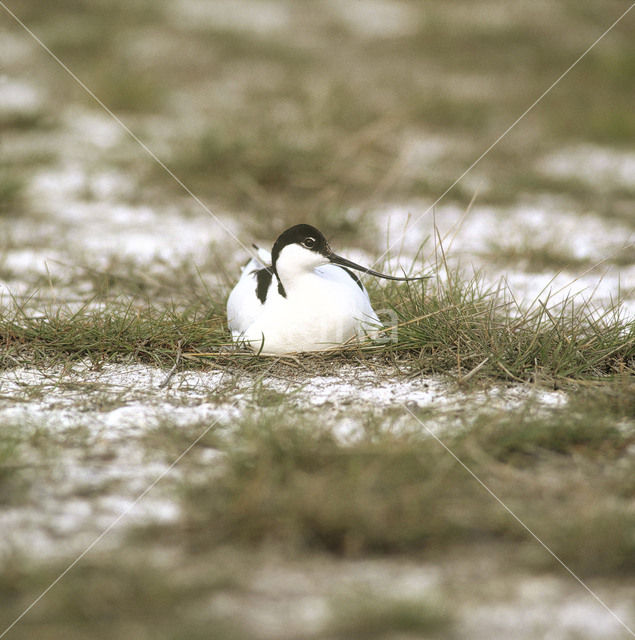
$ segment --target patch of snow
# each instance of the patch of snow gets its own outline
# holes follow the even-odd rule
[[[135,503],[135,498],[125,498],[119,495],[107,495],[101,497],[98,501],[97,505],[99,509],[105,511],[108,515],[112,513],[131,515],[138,521],[147,521],[149,520],[160,523],[167,523],[176,521],[180,515],[180,511],[178,507],[175,503],[165,500],[161,501],[151,499],[146,501],[142,500]]]
[[[0,60],[2,60],[3,67],[8,68],[17,65],[21,65],[33,52],[36,48],[36,43],[27,36],[29,35],[22,33],[18,34],[6,29],[4,24],[0,29]],[[0,75],[0,84],[2,81],[2,75]]]
[[[465,425],[465,419],[482,411],[512,410],[528,403],[536,404],[540,408],[556,407],[566,404],[568,398],[564,392],[535,389],[529,385],[495,386],[483,391],[465,393],[438,377],[408,380],[396,379],[386,370],[375,371],[361,369],[355,366],[340,366],[336,375],[319,375],[294,383],[269,377],[263,379],[262,384],[265,388],[287,394],[289,403],[304,409],[319,409],[335,435],[344,443],[356,442],[365,435],[363,424],[363,411],[381,412],[390,409],[396,412],[391,418],[384,421],[383,430],[394,433],[441,434]],[[414,418],[410,412],[417,414],[420,409],[434,409],[433,418]],[[469,406],[469,415],[464,412]]]
[[[590,214],[582,214],[561,201],[545,199],[537,203],[516,205],[512,207],[488,207],[476,206],[465,216],[465,210],[455,205],[446,205],[435,208],[434,215],[425,202],[414,203],[409,207],[399,205],[375,212],[374,221],[379,237],[388,238],[388,245],[393,253],[402,248],[404,252],[414,254],[426,238],[435,239],[435,223],[446,253],[451,249],[450,259],[458,254],[475,254],[488,251],[494,243],[503,246],[542,246],[552,244],[565,250],[575,257],[596,260],[607,258],[623,247],[635,242],[635,235],[628,226]],[[432,241],[427,247],[428,252],[433,251],[435,245]],[[377,249],[386,249],[380,245]]]
[[[59,203],[60,213],[61,214],[69,200],[74,199],[86,186],[86,169],[78,163],[67,163],[63,165],[59,165],[52,169],[46,169],[36,174],[32,179],[29,186],[29,192],[35,204],[41,202],[49,207]]]
[[[43,103],[43,98],[40,89],[33,84],[23,80],[14,79],[4,75],[0,75],[0,117],[9,115],[13,116],[17,115],[24,116],[35,115],[41,110]]]
[[[12,271],[16,277],[21,277],[37,275],[55,275],[56,271],[60,267],[54,262],[64,260],[64,254],[55,250],[51,250],[44,253],[40,250],[30,249],[8,249],[2,257],[1,261],[2,269]]]
[[[21,553],[33,559],[68,557],[82,552],[118,518],[133,503],[134,497],[125,499],[117,495],[101,496],[97,501],[49,495],[34,508],[30,505],[6,508],[0,511],[0,527],[4,533],[0,541],[0,557],[4,554]],[[108,534],[110,546],[119,544],[122,534],[131,526],[153,523],[167,523],[176,521],[180,515],[179,505],[169,500],[148,496],[134,506]]]
[[[538,169],[546,175],[584,181],[598,188],[623,187],[629,189],[635,189],[635,152],[584,144],[560,150],[548,155],[539,161]]]
[[[133,196],[135,188],[134,182],[128,174],[114,169],[106,169],[90,175],[88,186],[92,196],[97,200],[102,201],[120,202]]]
[[[191,0],[181,0],[177,3],[172,3],[169,10],[178,24],[185,24],[188,28],[203,29],[226,29],[238,31],[249,31],[260,34],[274,34],[285,30],[290,23],[291,15],[287,6],[279,3],[263,0],[257,3],[238,3],[233,0],[215,0],[211,1]]]
[[[599,307],[619,298],[624,301],[624,309],[630,314],[635,308],[635,265],[619,268],[612,266],[610,260],[635,243],[635,233],[627,226],[589,214],[582,215],[556,202],[544,201],[537,204],[523,204],[505,208],[476,206],[466,217],[464,211],[453,205],[439,207],[434,213],[423,214],[427,207],[423,204],[409,208],[398,206],[376,213],[375,224],[382,237],[388,237],[391,257],[388,263],[392,272],[397,273],[419,249],[426,239],[425,258],[427,263],[434,264],[435,254],[441,259],[434,225],[436,224],[446,258],[451,268],[459,264],[465,267],[471,262],[489,284],[495,284],[504,276],[515,296],[522,304],[530,304],[541,293],[545,296],[549,293],[552,302],[562,301],[573,294],[584,293],[577,301],[591,297]],[[487,253],[497,247],[522,249],[551,247],[575,258],[599,264],[597,271],[583,265],[573,271],[535,273],[514,269],[502,270],[488,262]]]
[[[332,0],[327,4],[337,17],[356,35],[368,38],[385,38],[410,35],[417,33],[420,27],[421,19],[421,12],[409,4],[393,2],[382,0],[365,0],[361,2],[344,2]]]
[[[569,630],[571,634],[577,637],[605,638],[613,634],[623,633],[623,628],[619,624],[608,612],[604,612],[595,607],[590,607],[588,602],[584,602],[578,599],[572,600],[560,607],[556,615],[560,628]]]
[[[453,145],[450,145],[446,137],[426,132],[417,136],[411,133],[406,140],[408,161],[406,166],[410,168],[411,175],[424,175],[440,160],[450,154]]]
[[[207,399],[224,375],[219,372],[178,372],[167,389],[160,386],[166,375],[166,371],[145,365],[106,365],[97,370],[81,363],[68,371],[57,368],[44,371],[22,368],[6,371],[0,379],[0,392],[14,401],[0,401],[0,414],[8,418],[25,419],[25,411],[34,412],[37,419],[43,418],[48,425],[58,425],[61,429],[67,421],[65,411],[76,411],[76,420],[86,424],[115,429],[124,425],[128,427],[159,423],[163,417],[174,421],[180,426],[215,418],[228,419],[234,416],[232,412],[222,413],[223,403],[216,405]],[[97,411],[90,404],[91,395],[96,398]],[[107,408],[98,410],[105,396]],[[34,401],[29,401],[34,389],[38,391]],[[85,406],[90,406],[92,410],[86,415]],[[182,404],[189,399],[197,404]]]
[[[133,191],[129,176],[114,170],[89,173],[83,165],[71,163],[51,169],[45,169],[34,177],[29,190],[32,201],[55,222],[53,236],[49,236],[49,242],[58,252],[62,246],[66,254],[63,261],[70,265],[76,262],[78,256],[91,256],[96,265],[107,266],[113,256],[145,265],[158,261],[168,264],[185,259],[195,262],[204,262],[208,257],[212,243],[228,243],[228,234],[209,214],[199,209],[195,215],[184,216],[182,212],[172,207],[168,209],[156,209],[143,205],[128,205],[121,201]],[[234,235],[235,221],[228,216],[217,216]],[[41,231],[42,224],[30,225],[26,221],[23,228],[34,227],[35,234]],[[89,201],[84,198],[87,193],[99,198]],[[42,247],[41,252],[45,255],[51,251]],[[229,236],[229,243],[236,241]],[[39,241],[45,240],[40,233]]]
[[[128,135],[121,125],[112,118],[109,114],[102,110],[72,107],[64,110],[63,115],[64,123],[71,135],[81,140],[87,145],[103,150],[107,150],[117,145]]]
[[[584,308],[585,312],[592,317],[603,317],[610,306],[620,300],[622,312],[627,317],[635,317],[635,267],[619,272],[606,272],[598,274],[586,274],[580,277],[572,277],[566,273],[552,274],[530,274],[520,271],[509,271],[504,274],[505,279],[517,300],[526,307],[540,300],[550,306],[559,304],[567,300],[573,300],[578,309]]]
[[[522,640],[531,640],[535,638],[578,638],[582,640],[593,640],[597,638],[618,639],[624,637],[624,629],[614,617],[579,587],[551,577],[521,577],[511,583],[504,598],[499,598],[495,604],[484,602],[469,607],[468,615],[461,625],[469,625],[469,629],[478,628],[480,633],[470,636],[478,640],[495,637],[513,637]],[[615,596],[605,600],[611,608],[623,620],[628,620],[628,609],[622,593],[618,601]]]

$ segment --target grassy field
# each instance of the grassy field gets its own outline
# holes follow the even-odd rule
[[[635,517],[635,306],[634,57],[635,13],[629,14],[500,141],[491,145],[630,5],[620,0],[597,2],[328,2],[179,0],[171,3],[7,0],[0,10],[0,527],[0,638],[16,638],[450,638],[625,638],[634,627]],[[225,299],[246,255],[233,238],[270,245],[280,231],[297,221],[317,225],[340,253],[382,270],[430,273],[424,284],[367,283],[375,309],[397,323],[382,340],[327,353],[284,358],[257,357],[231,345],[225,319]],[[13,18],[12,11],[121,121],[115,122]]]

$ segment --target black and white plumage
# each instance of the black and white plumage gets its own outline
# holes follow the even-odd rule
[[[415,280],[423,278],[405,278],[386,275],[361,266],[333,253],[324,235],[316,228],[306,224],[298,224],[284,231],[274,243],[271,253],[256,247],[258,257],[251,259],[243,269],[241,277],[230,294],[227,304],[228,323],[234,340],[245,344],[257,352],[264,354],[292,353],[323,350],[347,343],[353,338],[376,332],[382,326],[371,304],[367,291],[353,270],[392,280]]]

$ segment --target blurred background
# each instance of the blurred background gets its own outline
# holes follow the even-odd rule
[[[543,2],[472,1],[335,1],[127,0],[57,1],[8,0],[6,6],[216,214],[236,220],[244,236],[270,236],[295,221],[308,221],[339,237],[357,235],[363,244],[373,241],[362,232],[378,210],[393,205],[406,206],[415,216],[436,200],[468,167],[630,4],[622,0]],[[83,201],[110,199],[110,203],[178,210],[181,215],[207,215],[159,165],[2,9],[0,16],[0,208],[3,216],[55,213],[53,195]],[[478,205],[508,206],[549,197],[551,207],[633,224],[635,104],[635,19],[629,15],[441,201],[464,209],[476,193]],[[106,211],[95,210],[95,218],[111,215]]]
[[[413,259],[423,242],[425,261],[434,261],[434,223],[451,259],[479,267],[492,283],[501,278],[532,299],[547,286],[594,290],[607,301],[620,294],[635,314],[635,10],[629,14],[450,190],[466,171],[631,4],[622,0],[4,0],[0,6],[0,303],[29,305],[40,313],[44,304],[86,309],[89,302],[127,327],[130,299],[163,313],[173,301],[211,306],[206,320],[222,334],[223,300],[247,255],[232,237],[268,246],[287,225],[306,221],[323,229],[337,252],[370,266],[391,243],[394,253]],[[362,412],[369,439],[348,463],[334,436],[322,437],[323,407],[286,415],[287,394],[246,383],[242,371],[184,371],[179,389],[157,390],[165,371],[141,368],[135,342],[132,371],[64,362],[70,381],[57,369],[21,372],[32,384],[16,382],[32,412],[29,423],[12,405],[0,457],[28,470],[23,476],[6,466],[0,501],[8,533],[1,547],[0,607],[7,623],[22,611],[98,533],[188,445],[235,394],[242,397],[238,436],[211,433],[137,515],[160,523],[126,538],[116,530],[47,597],[9,638],[279,638],[464,637],[620,637],[622,629],[571,579],[531,540],[440,450],[413,453],[407,439],[382,452],[380,434],[398,409],[342,402],[329,414],[336,426],[347,425],[353,408]],[[626,460],[582,463],[574,440],[543,474],[543,453],[512,468],[497,459],[485,467],[539,527],[616,602],[632,602],[632,516]],[[268,539],[265,551],[248,537],[277,527],[259,505],[261,485],[269,472],[272,498],[297,485],[297,503],[280,505],[282,527],[293,540],[296,519],[311,533],[309,550]],[[383,531],[371,553],[345,526],[365,528],[347,502],[360,486],[371,538]],[[411,515],[408,506],[420,487],[439,513],[437,520]],[[394,495],[400,494],[415,540],[391,528]],[[391,600],[394,593],[416,595],[432,585],[443,604]],[[234,462],[227,484],[216,484],[218,448]],[[282,405],[287,429],[274,414],[265,425],[249,423],[252,414]],[[325,481],[301,493],[314,460],[323,461]],[[208,536],[227,512],[235,517],[228,538]],[[436,566],[422,564],[420,554],[431,538],[440,550]],[[457,602],[469,609],[456,636],[449,631]],[[598,415],[616,404],[608,395],[585,428],[597,435]],[[439,383],[430,405],[446,406],[448,388]],[[308,495],[326,533],[304,512]],[[358,588],[360,584],[388,592],[388,603]],[[498,447],[497,433],[480,450],[467,443],[469,455]],[[117,119],[91,98],[62,65],[78,77]],[[472,405],[456,394],[450,399],[472,417]],[[332,608],[336,626],[318,631]],[[408,475],[426,457],[425,477]],[[333,513],[323,495],[342,496]],[[300,470],[287,483],[289,458]],[[211,601],[224,615],[209,617]],[[540,581],[532,572],[554,571]]]

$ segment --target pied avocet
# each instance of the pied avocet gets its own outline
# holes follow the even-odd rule
[[[284,231],[277,239],[270,253],[254,245],[258,258],[251,259],[243,268],[241,277],[231,292],[227,304],[228,322],[234,341],[241,342],[261,354],[279,354],[322,350],[348,342],[353,338],[376,331],[382,326],[371,304],[367,291],[351,268],[377,277],[402,281],[423,279],[390,276],[368,269],[333,253],[324,235],[315,227],[305,224],[298,224]]]

